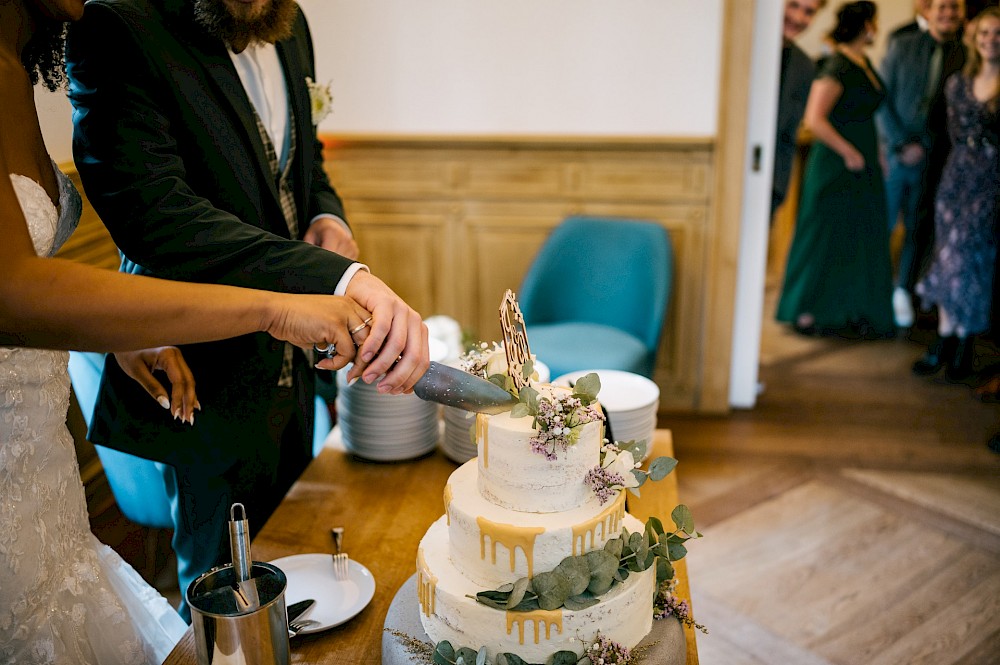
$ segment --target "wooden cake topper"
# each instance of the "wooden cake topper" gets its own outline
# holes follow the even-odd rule
[[[529,361],[531,357],[523,315],[512,291],[508,289],[503,297],[500,308],[500,322],[504,340],[504,346],[508,367],[508,372],[515,387],[519,391],[528,385],[528,381],[523,372],[524,364]]]

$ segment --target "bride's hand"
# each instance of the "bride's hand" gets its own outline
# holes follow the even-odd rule
[[[149,395],[172,414],[174,418],[193,425],[194,421],[194,411],[200,409],[195,390],[195,380],[179,349],[172,345],[135,351],[114,353],[115,359],[126,374],[142,386]],[[169,397],[165,387],[154,375],[156,371],[164,372],[171,385],[171,393]]]
[[[332,343],[336,350],[333,358],[325,358],[316,363],[316,367],[327,370],[339,370],[353,360],[357,351],[355,339],[350,331],[364,329],[364,322],[370,321],[371,313],[348,296],[289,294],[275,293],[269,308],[268,318],[264,323],[263,330],[278,339],[310,350],[314,345],[322,347]],[[359,334],[358,341],[363,337]]]

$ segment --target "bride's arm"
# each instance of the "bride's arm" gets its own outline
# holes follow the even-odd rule
[[[368,312],[349,298],[317,295],[290,295],[232,287],[178,282],[126,275],[57,258],[39,258],[35,254],[24,217],[8,175],[9,171],[0,143],[0,265],[4,274],[0,282],[0,344],[59,349],[110,351],[140,349],[165,343],[182,344],[210,341],[260,331],[303,346],[318,342],[334,342],[339,352],[334,361],[322,365],[331,369],[343,367],[354,356],[354,345],[347,331],[368,317]]]

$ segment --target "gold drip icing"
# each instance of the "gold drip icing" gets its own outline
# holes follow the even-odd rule
[[[476,519],[480,531],[481,551],[481,558],[485,560],[486,556],[486,538],[490,537],[492,553],[491,561],[495,566],[497,555],[497,544],[501,543],[508,548],[510,555],[510,568],[512,573],[515,569],[515,551],[517,547],[521,548],[526,558],[528,578],[532,576],[533,570],[533,547],[536,536],[545,532],[545,527],[523,527],[493,522],[481,516]]]
[[[444,490],[444,498],[443,496],[446,519],[446,523],[450,526],[450,520],[451,516],[450,511],[450,507],[453,497],[453,490],[451,484],[447,483]]]
[[[419,548],[417,560],[417,586],[419,607],[423,610],[425,616],[431,616],[435,611],[435,594],[436,584],[438,580],[435,576],[431,575],[425,560],[423,548]]]
[[[625,491],[620,491],[616,499],[602,512],[595,517],[572,528],[573,538],[573,556],[586,552],[586,540],[589,533],[591,547],[595,547],[597,526],[601,525],[601,536],[604,541],[608,540],[611,534],[617,535],[620,531],[625,512]]]
[[[545,629],[545,640],[551,640],[551,629],[554,625],[560,634],[563,630],[562,621],[562,609],[558,610],[536,610],[528,612],[506,612],[507,634],[512,634],[513,625],[517,622],[519,644],[524,644],[524,636],[525,624],[529,621],[534,621],[534,644],[540,644],[540,628],[544,623]]]
[[[482,443],[482,451],[483,467],[487,469],[489,464],[488,455],[488,420],[486,415],[479,413],[476,417],[476,430],[477,444],[480,440]]]

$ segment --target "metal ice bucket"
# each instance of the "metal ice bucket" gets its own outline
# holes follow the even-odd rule
[[[258,602],[247,604],[240,598],[237,572],[231,564],[213,568],[192,582],[187,589],[186,598],[191,610],[197,656],[199,665],[289,665],[290,655],[285,600],[284,596],[287,585],[286,576],[280,569],[267,563],[253,561],[250,576],[255,588]]]

